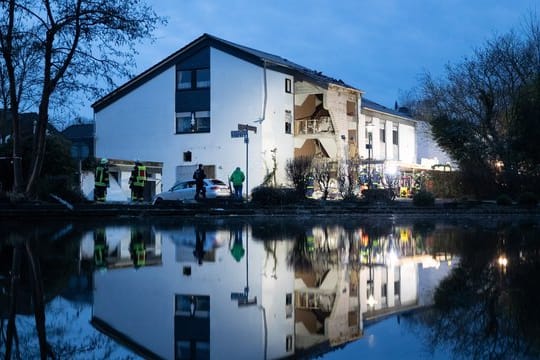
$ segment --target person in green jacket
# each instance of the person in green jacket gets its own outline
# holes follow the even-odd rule
[[[232,182],[234,190],[234,196],[238,199],[242,199],[242,193],[243,183],[245,179],[245,174],[241,171],[240,167],[237,167],[234,171],[229,177],[229,181]]]

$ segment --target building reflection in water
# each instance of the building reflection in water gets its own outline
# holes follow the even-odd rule
[[[330,351],[333,347],[361,338],[365,324],[392,314],[408,311],[429,303],[429,295],[436,282],[426,283],[422,274],[431,268],[440,270],[437,276],[444,276],[452,260],[451,254],[444,254],[444,259],[429,246],[429,238],[413,234],[411,227],[347,228],[340,226],[309,226],[283,235],[272,229],[261,231],[255,225],[239,221],[224,225],[212,223],[144,226],[140,227],[109,227],[97,230],[82,243],[83,255],[95,262],[94,282],[93,326],[144,356],[172,359],[197,358],[280,358],[296,355],[313,355]]]

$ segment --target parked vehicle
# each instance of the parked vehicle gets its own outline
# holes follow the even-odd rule
[[[167,202],[194,200],[196,189],[195,180],[183,180],[177,182],[167,191],[158,194],[154,196],[153,204],[158,205]],[[227,198],[231,196],[231,192],[229,186],[221,180],[217,179],[204,179],[207,199],[223,198]]]

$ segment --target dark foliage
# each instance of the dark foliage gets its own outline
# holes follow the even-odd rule
[[[520,194],[518,198],[518,204],[525,207],[536,207],[538,203],[538,198],[535,193],[530,192],[527,192]]]
[[[435,199],[435,198],[431,192],[425,191],[420,191],[414,195],[413,198],[413,204],[416,206],[430,206],[434,205]]]
[[[305,197],[303,196],[299,196],[298,191],[294,189],[286,188],[278,188],[272,187],[260,186],[255,188],[254,188],[251,195],[252,197],[251,201],[256,204],[263,205],[284,205],[300,201]]]
[[[497,205],[506,206],[512,205],[513,202],[511,197],[509,195],[505,194],[502,194],[498,196],[496,200]]]
[[[74,202],[78,199],[82,199],[78,194],[78,186],[76,177],[77,167],[70,155],[70,142],[60,135],[56,134],[52,134],[47,137],[47,143],[44,166],[42,171],[42,175],[37,182],[37,197],[44,200],[50,200],[50,191],[61,197],[64,195]],[[4,191],[10,191],[13,183],[13,173],[11,170],[9,161],[3,161],[0,164],[2,170],[0,173],[0,182]],[[32,147],[32,139],[27,137],[23,143],[22,163],[24,171],[29,170]],[[0,156],[9,157],[11,150],[11,143],[0,145]]]

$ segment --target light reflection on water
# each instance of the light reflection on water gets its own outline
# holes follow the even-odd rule
[[[370,357],[394,345],[423,356],[442,346],[451,350],[448,356],[471,356],[517,354],[531,343],[526,339],[492,343],[498,335],[508,336],[509,326],[501,326],[501,320],[508,320],[507,303],[515,313],[517,307],[509,290],[516,288],[515,280],[522,270],[517,264],[529,267],[537,264],[539,231],[536,223],[496,222],[443,223],[426,220],[373,219],[291,218],[246,219],[233,217],[204,219],[153,219],[129,218],[99,222],[60,222],[43,225],[1,224],[2,339],[9,338],[9,296],[12,292],[9,274],[17,248],[22,260],[15,326],[19,341],[18,350],[23,358],[39,357],[39,346],[32,306],[32,287],[27,269],[32,259],[39,259],[39,273],[44,285],[46,338],[57,358],[183,358],[242,359],[325,356],[329,358]],[[466,353],[473,344],[449,328],[458,324],[471,339],[487,341],[484,353]],[[383,324],[391,335],[406,324],[411,339],[405,345],[401,336],[387,336],[378,329],[377,338],[371,330]],[[538,330],[538,317],[527,324],[529,332]],[[477,327],[464,324],[460,317],[481,322]],[[0,353],[17,352],[1,341]],[[473,317],[478,306],[486,316]],[[478,298],[488,299],[487,305],[479,304]],[[441,344],[440,335],[452,339]],[[537,296],[536,290],[527,295]],[[432,307],[435,295],[437,306]]]

